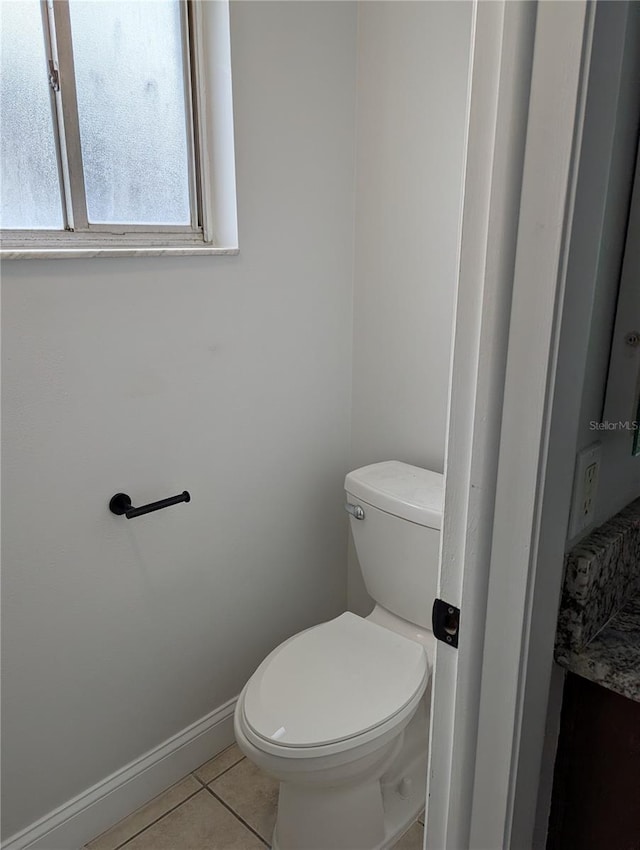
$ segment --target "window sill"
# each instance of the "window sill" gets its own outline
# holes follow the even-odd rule
[[[0,260],[37,259],[54,259],[136,257],[179,256],[194,256],[211,255],[230,256],[237,255],[239,251],[238,247],[223,248],[200,244],[196,245],[153,246],[128,246],[118,247],[108,246],[64,247],[22,248],[0,248]]]

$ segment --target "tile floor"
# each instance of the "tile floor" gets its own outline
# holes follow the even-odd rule
[[[216,850],[262,850],[269,847],[276,814],[278,784],[243,757],[234,744],[147,804],[86,845],[85,850]],[[423,823],[415,823],[395,846],[394,850],[422,850]]]

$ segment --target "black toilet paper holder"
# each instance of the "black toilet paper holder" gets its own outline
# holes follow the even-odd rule
[[[111,512],[117,515],[123,515],[128,519],[136,517],[171,506],[183,502],[189,502],[191,497],[188,491],[183,491],[181,494],[137,507],[133,507],[130,496],[123,493],[118,493],[113,496],[109,503],[109,508]]]

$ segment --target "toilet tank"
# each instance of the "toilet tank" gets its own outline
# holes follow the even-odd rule
[[[439,547],[443,508],[443,475],[396,461],[388,461],[370,465],[347,473],[345,484],[352,533],[367,591],[378,604],[400,617],[425,628],[431,629],[431,612],[437,589]],[[360,506],[365,514],[363,519],[356,518],[350,506]]]

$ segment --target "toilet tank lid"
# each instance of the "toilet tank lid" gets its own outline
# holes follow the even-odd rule
[[[355,498],[386,512],[412,522],[436,529],[441,529],[443,509],[443,475],[398,461],[388,461],[369,465],[348,473],[345,479],[345,490]]]

